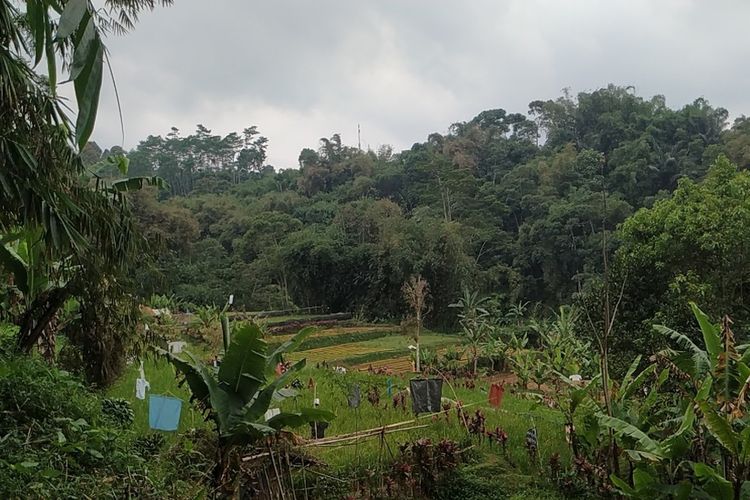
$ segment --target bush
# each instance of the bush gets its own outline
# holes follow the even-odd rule
[[[131,426],[134,420],[134,413],[129,401],[120,398],[102,399],[102,411],[105,417],[116,426],[126,428]]]
[[[164,435],[159,433],[149,433],[135,439],[133,443],[133,450],[142,457],[149,458],[159,453],[166,441]]]
[[[430,368],[437,367],[438,356],[437,352],[428,348],[422,347],[420,349],[420,369],[424,371]],[[416,366],[416,350],[410,350],[410,359],[413,366]]]
[[[2,437],[0,441],[0,498],[104,498],[166,498],[195,497],[203,486],[193,480],[181,481],[180,477],[196,477],[195,471],[185,466],[187,460],[179,458],[181,448],[168,458],[143,456],[133,445],[133,433],[121,427],[133,417],[128,403],[120,400],[102,400],[69,373],[48,366],[41,361],[28,356],[0,358],[0,426]],[[181,453],[193,457],[193,447]],[[204,462],[199,466],[205,470]]]

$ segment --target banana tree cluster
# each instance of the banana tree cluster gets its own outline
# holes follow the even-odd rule
[[[668,377],[677,390],[672,397],[680,413],[672,418],[659,418],[653,404],[639,405],[637,412],[622,418],[600,415],[600,424],[613,430],[633,466],[630,477],[624,479],[614,474],[610,479],[623,495],[633,498],[722,498],[731,499],[750,498],[750,417],[747,412],[750,386],[750,350],[747,345],[738,345],[731,329],[731,321],[726,315],[720,323],[715,323],[692,302],[691,307],[701,332],[703,345],[698,345],[689,337],[664,326],[655,326],[655,330],[675,342],[683,350],[667,349],[654,356],[654,361],[665,367],[644,402],[653,401],[660,387]],[[655,371],[655,364],[643,371]]]

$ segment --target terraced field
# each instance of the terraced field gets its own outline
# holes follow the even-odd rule
[[[381,369],[389,369],[395,374],[400,374],[409,372],[413,370],[413,364],[410,356],[402,356],[404,357],[382,359],[367,363],[363,363],[358,365],[354,365],[352,368],[359,370],[366,370],[371,367],[376,370]]]
[[[309,337],[310,339],[360,333],[390,332],[394,332],[399,329],[396,325],[373,325],[353,326],[333,327],[322,329],[316,332]],[[283,342],[292,338],[295,334],[284,334],[282,335],[273,335],[268,338],[268,342]]]
[[[305,342],[314,344],[306,349],[304,344],[300,350],[292,355],[292,359],[306,358],[309,363],[319,363],[324,361],[330,364],[336,364],[352,367],[366,368],[371,364],[375,367],[387,367],[399,372],[409,371],[411,367],[409,345],[414,342],[401,334],[395,326],[372,328],[373,326],[334,328],[335,333],[323,330]],[[422,335],[421,342],[422,347],[439,351],[450,345],[456,344],[459,340],[456,336],[428,332]],[[325,346],[315,347],[315,342],[319,342],[325,339]],[[338,338],[342,342],[335,342]],[[369,334],[373,337],[368,339]]]
[[[327,347],[296,352],[292,355],[292,359],[306,358],[310,362],[319,362],[326,361],[330,363],[341,361],[351,357],[380,351],[379,347],[371,346],[364,346],[362,342],[355,343],[343,344]]]
[[[333,325],[319,326],[319,330],[308,337],[290,357],[293,361],[305,357],[310,365],[314,365],[324,361],[331,365],[341,365],[358,369],[366,369],[371,365],[375,368],[389,368],[395,373],[405,373],[412,370],[409,346],[413,341],[402,334],[400,326],[393,324],[354,324],[354,320],[346,319],[339,321],[335,321]],[[444,351],[448,346],[457,344],[461,341],[458,336],[424,331],[420,342],[422,347],[438,352]],[[279,321],[293,319],[303,324],[307,321],[313,323],[321,316],[311,315],[299,315],[295,316],[282,316],[264,319],[264,324],[270,326]],[[270,346],[277,346],[291,339],[295,333],[269,333],[265,338]],[[217,344],[211,348],[218,351],[220,345],[219,334],[217,330]]]

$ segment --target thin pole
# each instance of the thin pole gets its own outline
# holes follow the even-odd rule
[[[302,460],[302,466],[303,484],[304,488],[305,500],[308,500],[308,489],[306,479],[306,468],[305,457],[303,454],[301,458]]]
[[[286,498],[280,476],[273,453],[270,443],[268,444],[269,448],[270,456],[273,466],[276,477],[277,483],[279,487],[282,500],[285,500]]]
[[[293,497],[294,500],[297,500],[292,473],[292,470],[290,462],[289,457],[288,449],[285,449],[285,456],[289,475],[289,479],[291,486]]]
[[[359,409],[358,405],[355,409],[355,433],[359,432]],[[355,456],[357,463],[358,468],[360,465],[360,458],[358,453],[359,449],[359,439],[355,440]]]

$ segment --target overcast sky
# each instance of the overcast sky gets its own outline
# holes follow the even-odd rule
[[[124,115],[126,148],[131,148],[148,135],[165,135],[173,125],[188,135],[200,122],[219,135],[256,125],[269,139],[269,163],[280,168],[296,167],[300,149],[318,146],[318,138],[339,132],[348,145],[357,145],[357,123],[361,125],[363,147],[391,143],[398,151],[426,138],[430,132],[445,132],[451,123],[468,120],[482,110],[500,107],[513,112],[526,112],[530,100],[556,98],[566,86],[575,91],[592,90],[611,83],[635,86],[639,95],[665,94],[669,106],[678,107],[701,96],[737,115],[750,113],[750,40],[747,35],[750,1],[655,0],[516,0],[399,0],[341,1],[175,0],[175,6],[145,14],[133,33],[108,40]],[[105,85],[94,139],[103,147],[123,143],[111,84]]]

